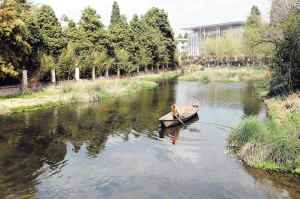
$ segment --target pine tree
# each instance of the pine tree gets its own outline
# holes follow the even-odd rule
[[[120,10],[117,2],[115,0],[112,7],[112,12],[110,22],[111,25],[115,25],[119,23],[120,17]]]

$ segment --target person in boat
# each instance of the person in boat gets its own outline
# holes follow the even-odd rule
[[[179,118],[179,113],[180,115],[179,110],[176,104],[174,102],[172,106],[171,106],[173,114],[174,114],[173,117],[173,119],[177,119],[176,116]]]

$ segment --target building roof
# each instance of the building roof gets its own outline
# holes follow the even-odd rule
[[[205,29],[209,31],[210,30],[215,30],[216,27],[225,28],[225,27],[234,26],[238,26],[245,25],[246,23],[246,21],[234,21],[236,22],[231,22],[216,24],[200,26],[191,27],[187,28],[181,28],[181,30],[185,30],[194,31],[201,30]]]

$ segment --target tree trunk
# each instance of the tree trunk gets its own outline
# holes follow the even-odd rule
[[[139,75],[139,67],[137,67],[137,72]]]
[[[120,69],[118,67],[117,73],[117,77],[120,78]]]

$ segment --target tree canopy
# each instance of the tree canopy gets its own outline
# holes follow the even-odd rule
[[[19,74],[19,69],[23,67],[19,65],[23,56],[29,53],[31,48],[27,41],[27,34],[28,28],[22,20],[16,16],[16,11],[18,7],[17,3],[12,0],[7,0],[3,2],[5,3],[0,4],[0,36],[1,40],[0,45],[0,79],[4,79],[7,75],[11,76],[15,76]]]
[[[39,70],[46,72],[54,68],[59,72],[55,73],[62,79],[68,79],[73,78],[72,73],[76,64],[80,69],[80,75],[84,77],[90,77],[92,67],[96,67],[96,73],[101,76],[105,69],[107,75],[109,70],[116,72],[131,72],[142,66],[145,70],[151,65],[175,65],[174,57],[176,46],[174,38],[174,34],[169,22],[167,13],[163,10],[156,8],[151,8],[142,16],[134,15],[132,20],[128,24],[126,16],[121,14],[118,4],[115,0],[112,7],[111,20],[107,29],[100,20],[101,18],[94,8],[88,7],[83,9],[78,23],[69,18],[63,14],[60,20],[68,22],[68,27],[63,29],[51,6],[47,5],[36,6],[24,0],[6,0],[0,2],[0,34],[1,38],[0,49],[0,73],[1,85],[3,79],[10,77],[16,77],[23,68],[29,70],[30,74],[34,73]],[[49,73],[45,73],[44,80],[49,80]]]

